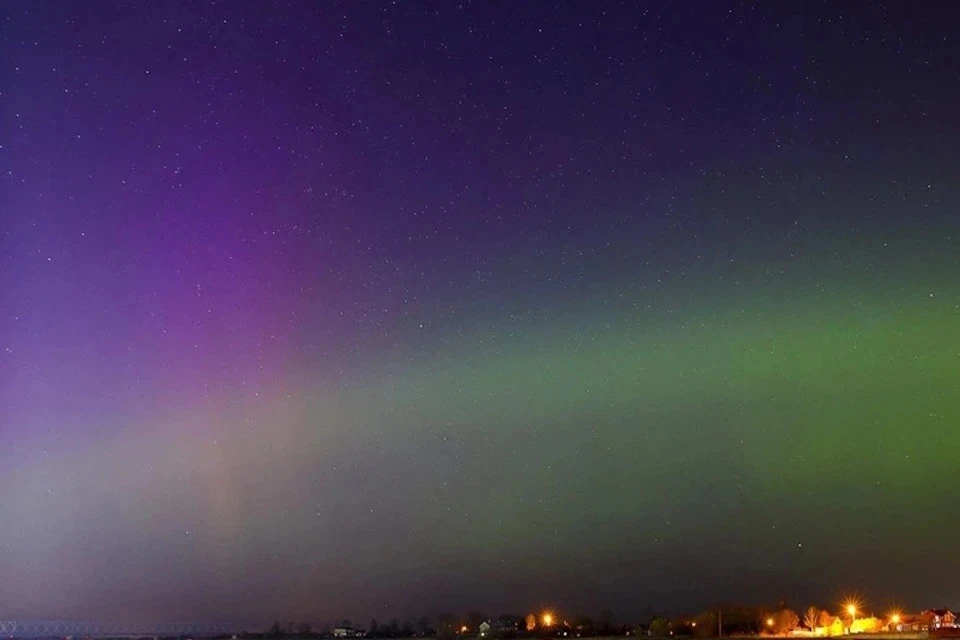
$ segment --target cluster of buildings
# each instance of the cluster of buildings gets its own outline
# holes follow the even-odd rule
[[[900,616],[894,626],[896,631],[926,631],[944,629],[953,629],[958,627],[957,620],[957,616],[949,610],[945,609],[929,609],[916,616]]]
[[[947,609],[929,609],[916,614],[894,613],[884,619],[874,617],[834,616],[825,613],[820,620],[820,625],[811,630],[797,630],[791,635],[829,637],[852,634],[895,632],[906,633],[932,632],[956,630],[959,637],[960,631],[956,614]]]
[[[779,634],[797,637],[835,637],[853,634],[900,633],[928,634],[932,637],[947,637],[960,639],[960,623],[956,614],[947,609],[928,609],[915,614],[892,613],[885,618],[858,615],[856,607],[849,605],[843,615],[834,616],[823,610],[817,616],[808,612],[802,626],[794,629],[782,628]],[[540,619],[532,615],[525,617],[504,616],[482,622],[474,630],[464,626],[451,629],[450,635],[454,637],[475,637],[479,640],[516,636],[518,632],[537,633],[557,637],[579,637],[581,629],[560,622],[554,623],[550,614],[544,614]],[[333,638],[362,638],[370,635],[366,632],[346,625],[332,629]],[[766,619],[767,630],[763,635],[778,635],[776,619],[771,617]],[[411,634],[405,637],[428,637],[442,635],[431,629]],[[639,635],[657,635],[652,626],[645,634],[626,627],[616,630],[622,635],[624,630]],[[683,632],[670,628],[663,636]],[[688,631],[696,631],[696,622],[692,622]],[[817,624],[811,628],[811,618],[817,618]],[[797,617],[793,616],[794,622],[792,626],[796,625]]]

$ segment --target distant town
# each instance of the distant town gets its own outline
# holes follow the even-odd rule
[[[799,612],[780,602],[773,606],[718,605],[694,615],[680,616],[647,615],[640,621],[629,622],[617,621],[612,612],[606,611],[594,618],[586,615],[567,615],[557,610],[544,610],[524,615],[503,614],[492,618],[476,610],[463,615],[441,614],[433,618],[425,616],[415,620],[394,618],[384,622],[373,619],[364,626],[345,620],[318,628],[307,622],[295,623],[276,621],[264,628],[241,631],[228,623],[182,623],[148,626],[129,626],[113,623],[53,621],[0,621],[0,640],[42,639],[47,640],[196,640],[200,638],[239,640],[317,640],[329,638],[368,638],[373,639],[420,638],[442,640],[505,640],[516,639],[650,637],[655,638],[707,638],[726,637],[789,638],[857,636],[861,640],[875,639],[908,640],[927,638],[960,638],[960,625],[955,614],[948,608],[930,608],[915,613],[893,608],[879,615],[859,601],[851,599],[831,611],[817,606],[809,606]]]
[[[896,609],[877,614],[855,600],[849,600],[832,611],[811,605],[799,612],[781,603],[771,607],[723,605],[689,616],[647,616],[646,620],[631,623],[617,622],[611,614],[603,614],[598,618],[582,615],[567,616],[557,611],[548,610],[522,615],[506,614],[491,618],[479,612],[471,612],[465,615],[441,614],[435,618],[423,617],[415,621],[394,619],[387,622],[372,620],[365,626],[354,625],[349,619],[329,628],[314,630],[307,622],[296,625],[276,622],[263,633],[254,635],[265,638],[308,637],[351,638],[435,638],[443,640],[534,638],[647,637],[667,638],[672,637],[834,637],[852,635],[864,637],[878,635],[904,638],[939,637],[960,637],[957,616],[949,609],[933,608],[911,613]]]

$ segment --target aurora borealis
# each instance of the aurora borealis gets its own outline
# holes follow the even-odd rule
[[[0,619],[321,621],[407,618],[468,609],[522,613],[548,605],[561,611],[692,612],[720,600],[828,605],[848,593],[860,593],[870,606],[960,606],[950,534],[960,523],[956,505],[960,415],[960,229],[958,12],[950,5],[844,7],[825,3],[657,3],[156,3],[16,3],[4,9],[0,151]]]

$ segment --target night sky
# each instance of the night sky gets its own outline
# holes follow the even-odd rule
[[[956,3],[732,2],[121,2],[4,2],[0,19],[0,618],[155,620],[390,619],[479,609],[490,614],[611,609],[624,621],[644,611],[691,612],[720,600],[830,606],[852,591],[879,613],[891,599],[909,607],[960,606],[957,554],[960,402],[960,8]]]

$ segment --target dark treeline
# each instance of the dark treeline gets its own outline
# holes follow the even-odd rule
[[[578,638],[628,636],[661,637],[706,637],[765,634],[784,635],[800,627],[820,624],[828,612],[812,607],[807,610],[818,612],[812,619],[808,612],[803,620],[781,600],[773,606],[759,606],[722,603],[691,615],[675,616],[657,615],[648,609],[639,619],[628,622],[617,621],[611,611],[605,611],[596,617],[581,614],[569,616],[543,613],[521,615],[503,614],[493,617],[479,611],[471,611],[465,614],[442,613],[432,618],[425,616],[415,619],[394,618],[383,621],[371,619],[365,627],[345,620],[316,629],[308,623],[274,623],[262,633],[244,634],[244,637],[272,639],[300,637],[305,638],[435,638],[443,640],[538,638]]]

